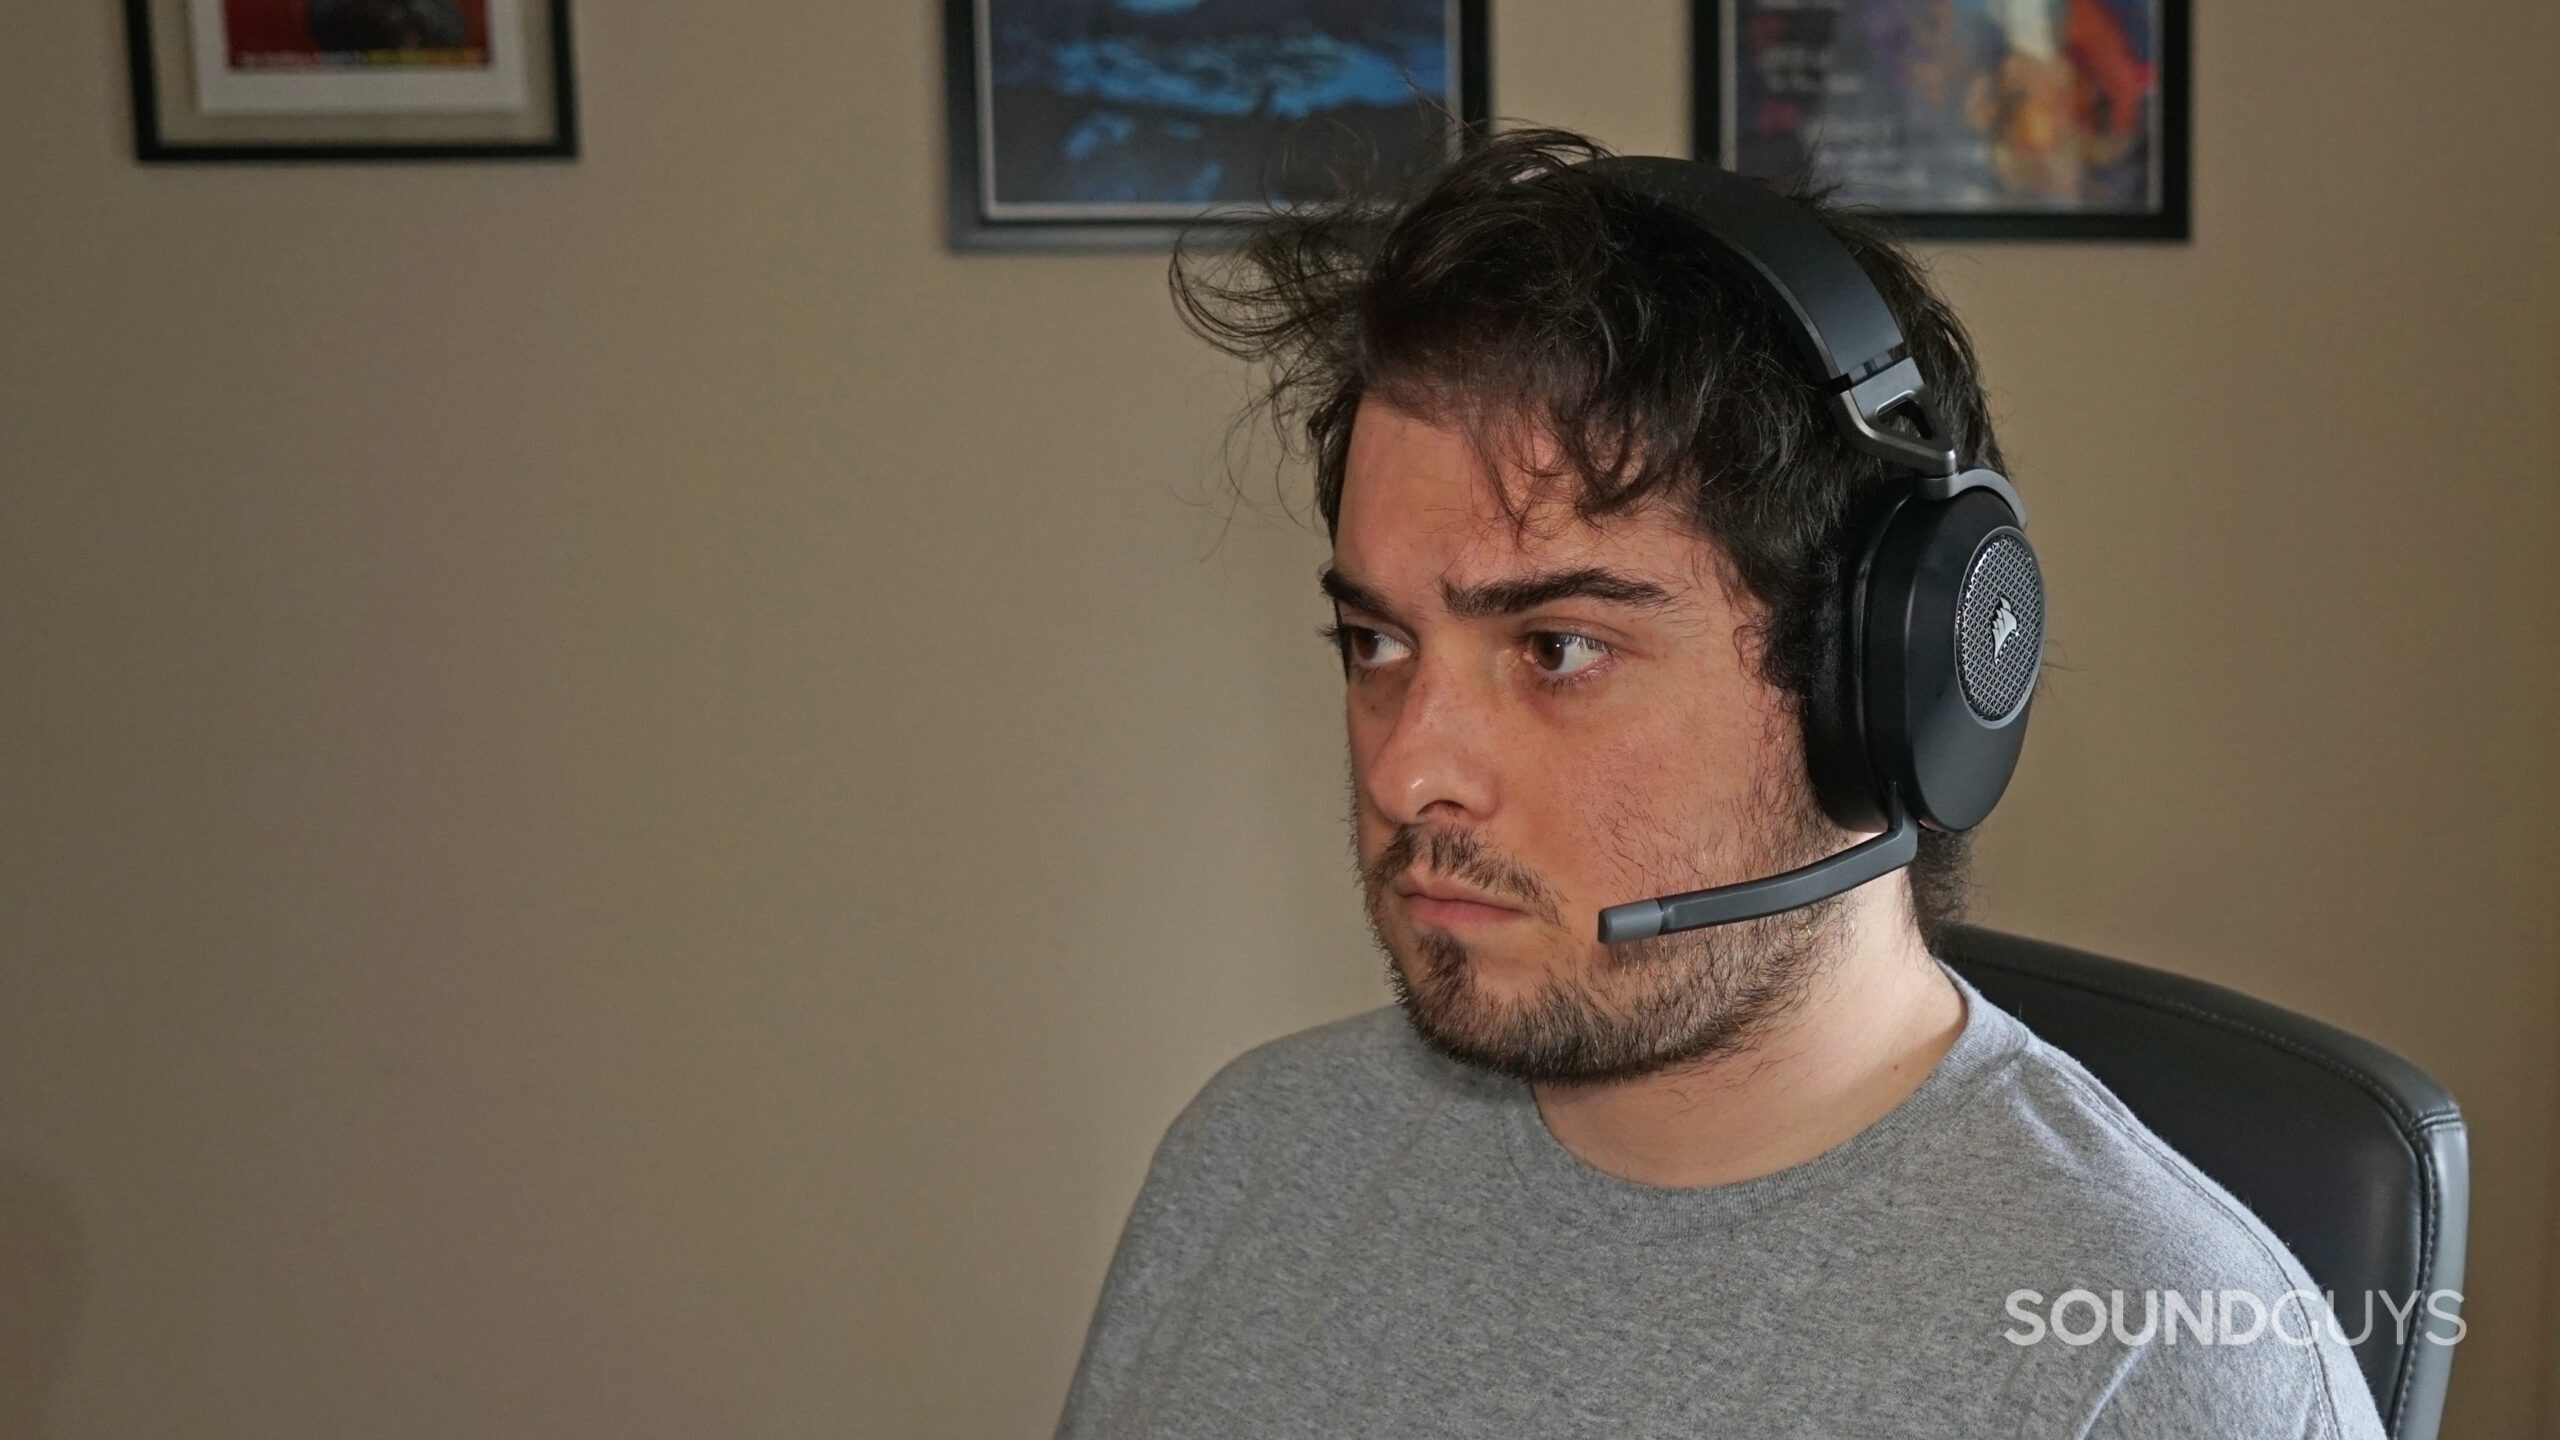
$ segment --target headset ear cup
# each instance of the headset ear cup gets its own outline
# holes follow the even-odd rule
[[[1943,831],[1968,830],[1989,815],[2004,790],[2020,754],[2043,645],[2045,595],[2035,555],[2008,504],[1992,491],[1975,488],[1943,501],[1914,498],[1890,516],[1868,571],[1863,632],[1863,719],[1870,764],[1924,825]]]

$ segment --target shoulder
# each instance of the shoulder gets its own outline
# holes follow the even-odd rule
[[[1236,1235],[1340,1190],[1342,1177],[1398,1129],[1393,1117],[1443,1104],[1460,1077],[1412,1037],[1397,1011],[1381,1008],[1256,1046],[1220,1069],[1179,1114],[1159,1144],[1110,1264],[1059,1434],[1103,1433],[1160,1325],[1191,1295]]]
[[[1984,1206],[1989,1226],[2017,1244],[2014,1254],[2038,1263],[2073,1267],[2076,1279],[2110,1284],[2241,1283],[2284,1289],[2304,1277],[2297,1262],[2248,1208],[2159,1137],[2085,1068],[1974,993],[1967,1002],[1987,1009],[1986,1021],[2015,1033],[2005,1060],[1941,1138],[1954,1150],[1950,1160],[1977,1175],[1992,1193],[1968,1195],[1966,1203]]]
[[[1394,1117],[1445,1103],[1448,1097],[1485,1083],[1423,1047],[1395,1008],[1381,1007],[1263,1043],[1224,1065],[1186,1106],[1165,1134],[1148,1179],[1149,1189],[1225,1182],[1240,1187],[1259,1174],[1318,1153],[1358,1147],[1363,1138],[1393,1129]]]
[[[1377,1159],[1404,1127],[1396,1117],[1436,1111],[1467,1078],[1423,1048],[1393,1009],[1380,1008],[1262,1044],[1223,1066],[1177,1116],[1159,1143],[1124,1230],[1109,1292],[1161,1291],[1205,1264],[1229,1230],[1271,1205],[1274,1195],[1328,1176],[1337,1182]]]
[[[1188,1162],[1259,1168],[1294,1151],[1353,1144],[1403,1115],[1438,1106],[1451,1096],[1479,1087],[1485,1082],[1426,1049],[1394,1007],[1381,1007],[1264,1043],[1225,1065],[1188,1105],[1166,1136],[1166,1149],[1179,1148]]]
[[[2329,1319],[2327,1303],[2296,1257],[2246,1206],[2158,1136],[2085,1068],[2005,1015],[1996,1016],[2018,1034],[2007,1061],[1948,1130],[1954,1163],[1983,1178],[1963,1199],[1978,1215],[1976,1254],[2002,1256],[1993,1276],[2014,1342],[2040,1350],[2017,1378],[2061,1382],[2078,1394],[2044,1396],[2103,1416],[2093,1434],[2248,1433],[2319,1436],[2379,1433],[2361,1373]]]

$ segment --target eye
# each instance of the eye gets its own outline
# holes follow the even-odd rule
[[[1340,623],[1325,632],[1340,650],[1346,667],[1372,671],[1394,663],[1410,653],[1410,648],[1395,637],[1374,629]]]
[[[1587,637],[1567,632],[1540,632],[1529,637],[1529,654],[1534,664],[1549,679],[1559,679],[1577,675],[1611,653],[1605,644]]]

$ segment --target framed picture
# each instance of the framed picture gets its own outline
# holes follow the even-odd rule
[[[1693,0],[1695,152],[1746,173],[1833,189],[1837,199],[1883,211],[1907,234],[1944,238],[2187,238],[2189,234],[2189,17],[2187,0]]]
[[[1194,221],[1215,229],[1217,213],[1324,197],[1347,175],[1392,178],[1440,165],[1489,113],[1485,0],[944,0],[951,238],[958,248],[1161,247]]]
[[[349,160],[568,157],[577,151],[568,0],[125,0],[137,153],[143,161]]]

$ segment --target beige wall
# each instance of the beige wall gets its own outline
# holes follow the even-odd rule
[[[1053,1416],[1112,1236],[1160,1126],[1215,1064],[1252,1041],[1380,1000],[1345,882],[1334,709],[1304,532],[1197,507],[1238,378],[1179,333],[1150,256],[958,259],[943,250],[935,34],[928,6],[583,4],[588,156],[571,166],[139,170],[128,159],[114,6],[20,6],[0,62],[0,816],[0,1436],[1037,1435]],[[2296,3],[2200,6],[2198,240],[2187,247],[1987,247],[1937,255],[1981,337],[2057,589],[2059,661],[2023,778],[1985,850],[1993,919],[2237,983],[2399,1046],[2453,1084],[2478,1126],[2477,1244],[2453,1435],[2532,1435],[2547,1367],[2560,970],[2553,889],[2560,332],[2549,6]],[[1681,141],[1677,5],[1502,5],[1503,108],[1647,148]]]

